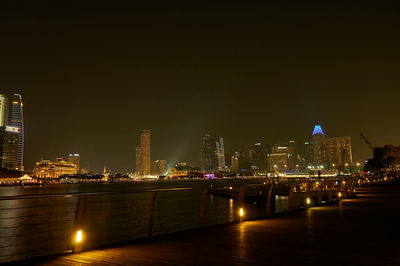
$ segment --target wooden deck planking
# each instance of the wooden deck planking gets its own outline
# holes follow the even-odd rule
[[[317,207],[266,220],[248,221],[242,223],[177,234],[156,238],[149,242],[140,242],[129,245],[62,256],[54,259],[33,261],[38,265],[83,265],[87,264],[102,265],[282,265],[400,265],[399,225],[400,221],[400,186],[383,186],[363,189],[360,198],[342,200],[339,204],[331,206]]]

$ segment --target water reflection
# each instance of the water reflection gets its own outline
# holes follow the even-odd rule
[[[229,222],[233,222],[234,220],[234,201],[233,199],[229,199]]]

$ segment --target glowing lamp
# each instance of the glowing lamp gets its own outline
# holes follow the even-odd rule
[[[240,217],[243,217],[244,215],[244,209],[242,208],[240,208],[239,213]]]
[[[78,230],[76,233],[75,242],[77,243],[81,243],[83,240],[83,234],[82,230]]]

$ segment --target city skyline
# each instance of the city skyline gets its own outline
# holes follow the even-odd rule
[[[0,44],[3,52],[0,70],[0,90],[3,94],[18,93],[24,97],[25,135],[25,165],[30,169],[39,158],[52,158],[75,151],[81,154],[83,167],[99,172],[106,165],[118,172],[132,167],[138,142],[133,136],[143,128],[152,129],[153,157],[200,165],[199,141],[205,133],[224,137],[226,154],[231,155],[239,146],[246,149],[258,141],[271,144],[294,138],[298,143],[307,139],[314,125],[319,124],[333,136],[351,136],[355,162],[372,157],[371,151],[358,136],[363,132],[374,146],[399,145],[400,125],[396,124],[400,82],[398,66],[400,37],[396,34],[400,21],[395,7],[370,2],[361,4],[335,2],[301,3],[297,1],[277,2],[259,2],[237,1],[229,4],[214,0],[212,5],[187,2],[163,1],[138,2],[132,1],[110,3],[100,0],[95,4],[72,0],[65,5],[52,1],[40,1],[33,4],[7,1],[0,3],[0,30],[5,41]]]

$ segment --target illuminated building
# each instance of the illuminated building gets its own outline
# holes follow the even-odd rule
[[[295,147],[295,141],[290,139],[289,143],[281,144],[277,144],[271,147],[271,153],[267,154],[268,160],[268,166],[269,166],[268,170],[272,172],[279,171],[286,171],[298,169],[300,167],[299,163],[302,161],[300,156],[296,155],[294,145]]]
[[[313,135],[312,133],[313,145],[313,151],[314,165],[319,165],[317,166],[323,165],[323,144],[325,137],[325,135],[320,125],[316,125],[314,128]]]
[[[290,156],[288,152],[288,150],[283,150],[283,149],[278,152],[274,152],[274,148],[273,150],[273,153],[269,154],[269,157],[268,155],[270,169],[268,169],[272,172],[277,171],[284,171],[289,169],[289,160]]]
[[[143,165],[142,154],[142,150],[140,146],[136,147],[136,176],[143,176]]]
[[[304,145],[304,154],[305,166],[312,165],[314,164],[314,155],[313,144],[310,142],[305,142]]]
[[[344,137],[338,137],[326,138],[323,143],[322,149],[323,151],[323,164],[325,168],[338,169],[342,171],[347,170],[347,168],[351,167],[352,163],[352,159],[351,140],[349,136]]]
[[[234,154],[231,158],[232,170],[232,172],[237,173],[239,172],[239,156],[235,155]]]
[[[264,150],[263,144],[260,142],[258,142],[254,144],[254,148],[251,150],[250,151],[250,157],[251,165],[254,170],[258,172],[265,172],[266,168],[266,154]]]
[[[61,159],[60,159],[55,162],[53,162],[49,160],[43,160],[39,162],[37,162],[34,168],[34,176],[38,178],[57,178],[62,175],[73,175],[78,173],[77,167],[73,164],[65,161]]]
[[[151,131],[149,130],[142,130],[140,136],[140,144],[141,145],[136,148],[136,175],[139,176],[150,176],[151,172],[151,156],[150,151],[151,145],[150,147]]]
[[[8,110],[7,105],[8,101],[6,97],[4,95],[0,95],[0,127],[4,127],[4,126],[8,125]]]
[[[249,174],[249,173],[251,169],[250,163],[247,157],[246,158],[246,153],[239,150],[237,151],[236,151],[232,157],[232,171],[233,173],[242,174]]]
[[[176,167],[168,169],[167,178],[171,179],[186,178],[198,178],[203,177],[203,173],[201,169],[198,167],[191,167],[186,165],[188,164],[184,163],[180,163],[176,165]]]
[[[312,147],[313,145],[313,152],[312,165],[308,165],[308,168],[314,168],[334,169],[342,171],[346,170],[352,166],[352,154],[351,139],[349,136],[341,137],[331,137],[327,138],[324,133],[320,125],[316,125],[313,132],[312,136],[313,140]],[[311,160],[309,154],[307,160]]]
[[[78,154],[69,154],[68,158],[68,162],[72,164],[76,165],[77,170],[79,171],[80,169],[80,155]]]
[[[0,153],[1,167],[12,170],[18,170],[18,143],[19,129],[15,127],[8,126],[0,127]]]
[[[222,137],[220,137],[219,141],[216,141],[216,154],[218,162],[218,169],[221,170],[225,169],[226,165],[225,156],[224,141]]]
[[[18,169],[22,171],[24,169],[23,164],[24,166],[24,126],[23,107],[22,96],[18,94],[14,94],[12,97],[11,120],[11,124],[10,125],[19,129],[18,138],[17,162],[17,165]]]
[[[205,134],[203,137],[202,142],[202,152],[201,156],[202,160],[202,168],[207,172],[212,172],[216,170],[218,163],[218,161],[216,149],[216,142],[209,134]]]

